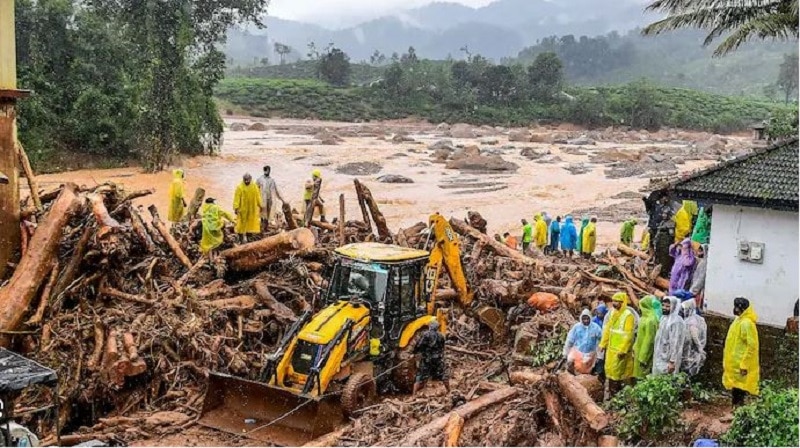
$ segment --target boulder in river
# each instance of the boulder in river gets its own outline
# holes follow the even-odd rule
[[[382,183],[406,184],[415,183],[412,179],[401,175],[391,174],[386,175],[378,176],[377,180]]]

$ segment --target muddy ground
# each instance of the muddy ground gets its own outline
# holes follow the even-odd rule
[[[469,209],[479,210],[489,220],[489,233],[520,233],[520,218],[532,219],[533,214],[546,209],[551,215],[582,214],[598,215],[598,241],[601,246],[617,242],[619,224],[631,215],[645,219],[639,191],[650,183],[650,179],[691,171],[747,150],[749,139],[743,136],[725,136],[669,130],[652,133],[619,129],[588,131],[570,126],[513,130],[484,127],[433,125],[412,120],[360,124],[281,119],[266,120],[243,117],[229,117],[220,156],[185,159],[176,164],[186,170],[187,192],[201,186],[224,207],[231,207],[234,188],[246,171],[258,177],[264,164],[269,164],[282,194],[296,209],[302,205],[303,183],[313,169],[321,169],[324,178],[323,195],[331,214],[338,213],[338,195],[344,192],[349,216],[359,215],[351,182],[356,176],[370,187],[381,205],[390,228],[411,226],[437,210],[446,216],[465,216]],[[133,189],[156,188],[156,194],[142,200],[145,206],[151,203],[166,211],[170,172],[147,174],[133,168],[105,170],[83,170],[40,176],[43,189],[67,181],[89,185],[110,179]],[[405,175],[407,183],[382,183],[386,175]],[[254,127],[261,130],[230,130]]]

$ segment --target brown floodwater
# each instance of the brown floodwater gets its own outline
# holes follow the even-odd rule
[[[488,222],[488,233],[520,233],[520,218],[531,219],[535,213],[545,210],[553,217],[581,209],[604,209],[627,201],[611,197],[622,192],[635,192],[647,184],[649,180],[636,177],[609,179],[604,176],[604,166],[589,164],[589,173],[574,175],[563,168],[572,163],[589,163],[589,156],[565,153],[558,145],[539,143],[509,143],[506,135],[467,139],[451,139],[452,143],[492,148],[505,159],[520,165],[515,173],[473,173],[444,168],[444,164],[432,162],[428,145],[445,137],[431,125],[402,122],[403,127],[416,142],[392,143],[391,138],[380,140],[373,136],[343,137],[343,143],[331,146],[318,145],[308,127],[327,127],[335,132],[337,128],[359,128],[354,124],[281,119],[267,121],[238,117],[237,122],[263,121],[269,127],[264,131],[226,131],[220,155],[185,159],[179,166],[186,171],[187,196],[200,186],[223,207],[230,210],[235,187],[246,172],[259,177],[263,165],[270,165],[281,193],[296,209],[302,206],[303,185],[313,169],[320,169],[324,180],[322,196],[326,201],[328,220],[338,214],[338,195],[344,193],[346,203],[346,219],[355,219],[360,216],[353,187],[354,176],[335,173],[336,166],[352,162],[373,162],[383,166],[378,174],[358,176],[371,190],[392,229],[413,225],[435,212],[448,216],[465,217],[468,210],[478,210]],[[145,205],[155,204],[165,215],[171,174],[167,171],[153,174],[134,168],[101,170],[82,170],[39,176],[41,187],[46,189],[67,181],[87,186],[112,180],[130,190],[156,188],[155,193],[136,202]],[[598,226],[598,244],[603,245],[616,243],[619,233],[619,222],[599,221]],[[653,143],[634,144],[598,142],[596,146],[580,147],[581,152],[597,153],[611,148],[622,151],[640,149]],[[521,147],[530,147],[560,157],[561,161],[547,164],[529,160],[519,155]],[[376,179],[383,174],[401,174],[414,180],[413,184],[384,184]],[[711,161],[694,161],[679,165],[679,170],[686,171],[708,165]],[[364,129],[380,129],[381,124],[370,123]],[[643,205],[637,216],[645,218]],[[398,122],[387,123],[386,127],[398,126]],[[489,146],[487,140],[498,140],[496,144]],[[516,148],[501,149],[510,144]]]

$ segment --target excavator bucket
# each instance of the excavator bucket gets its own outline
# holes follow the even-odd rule
[[[337,428],[344,420],[338,396],[329,396],[322,399],[298,395],[286,390],[263,383],[212,372],[209,376],[207,389],[199,423],[204,426],[233,434],[250,438],[275,446],[300,446]]]

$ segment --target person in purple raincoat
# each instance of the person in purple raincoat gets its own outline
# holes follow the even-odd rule
[[[686,285],[692,274],[696,261],[691,245],[691,238],[686,238],[679,244],[674,244],[670,246],[669,255],[675,259],[670,275],[669,290],[669,294],[672,295],[679,290],[686,289]]]

